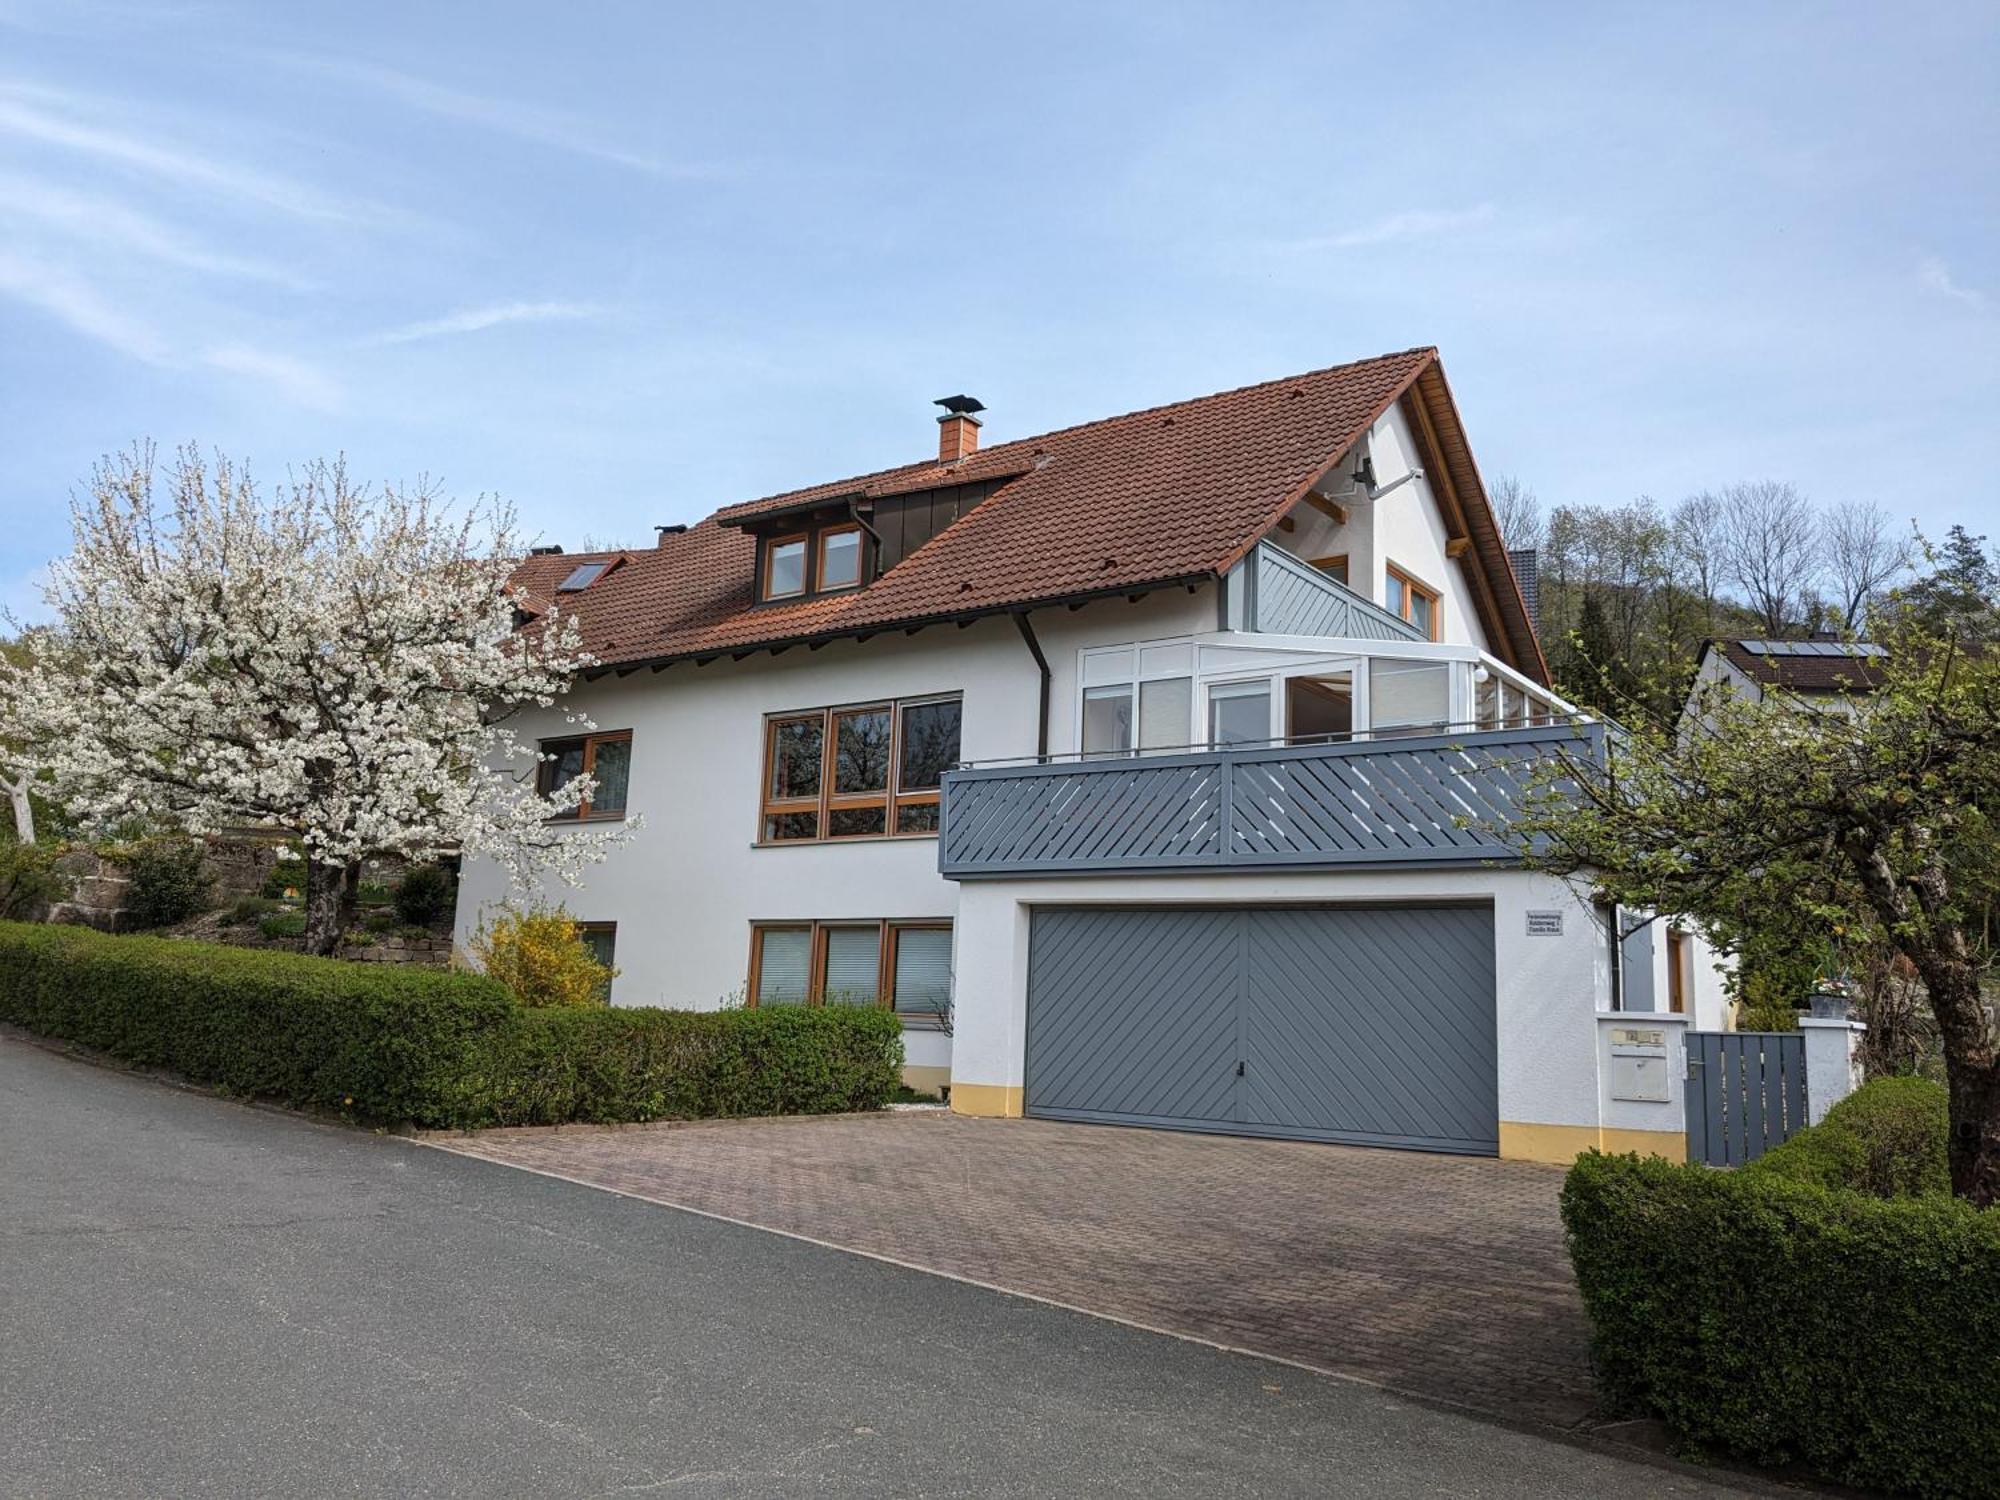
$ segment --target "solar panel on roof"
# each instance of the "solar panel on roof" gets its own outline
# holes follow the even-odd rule
[[[609,565],[605,562],[591,562],[578,565],[558,586],[558,592],[574,592],[584,590],[603,573]]]
[[[1743,650],[1754,655],[1774,658],[1795,657],[1848,658],[1861,657],[1881,657],[1887,654],[1884,648],[1874,643],[1851,643],[1836,641],[1783,641],[1745,640],[1739,643]]]

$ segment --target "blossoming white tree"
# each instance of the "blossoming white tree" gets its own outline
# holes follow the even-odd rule
[[[573,881],[615,835],[552,824],[594,790],[585,777],[545,793],[538,786],[539,753],[506,725],[519,706],[552,704],[587,658],[574,619],[549,606],[522,628],[505,583],[518,556],[508,510],[476,506],[459,514],[429,484],[373,489],[351,483],[342,463],[317,463],[265,496],[244,468],[185,449],[162,473],[149,446],[100,464],[88,492],[73,501],[74,552],[53,566],[44,593],[56,622],[28,637],[24,662],[0,665],[0,719],[84,827],[163,822],[198,835],[253,823],[297,838],[306,858],[307,949],[325,955],[338,945],[344,877],[366,857],[387,853],[425,860],[452,848],[498,861],[522,885],[546,869]]]

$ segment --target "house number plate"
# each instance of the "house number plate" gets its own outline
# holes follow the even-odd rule
[[[1564,915],[1560,910],[1546,911],[1529,910],[1526,914],[1526,935],[1531,936],[1562,936],[1564,929]]]

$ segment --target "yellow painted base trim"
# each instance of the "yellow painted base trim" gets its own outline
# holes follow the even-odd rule
[[[1654,1155],[1676,1163],[1686,1161],[1685,1133],[1584,1126],[1502,1121],[1499,1126],[1499,1154],[1501,1158],[1568,1164],[1585,1150]]]
[[[949,1065],[909,1065],[905,1064],[901,1075],[903,1084],[914,1091],[937,1093],[950,1084],[951,1078]]]
[[[989,1118],[1020,1118],[1023,1113],[1023,1088],[1016,1086],[953,1082],[949,1105],[954,1112]]]

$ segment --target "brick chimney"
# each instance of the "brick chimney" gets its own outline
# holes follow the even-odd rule
[[[984,409],[983,404],[969,396],[958,395],[939,399],[933,403],[945,408],[945,414],[939,418],[939,463],[951,465],[976,453],[981,423],[974,414]]]

